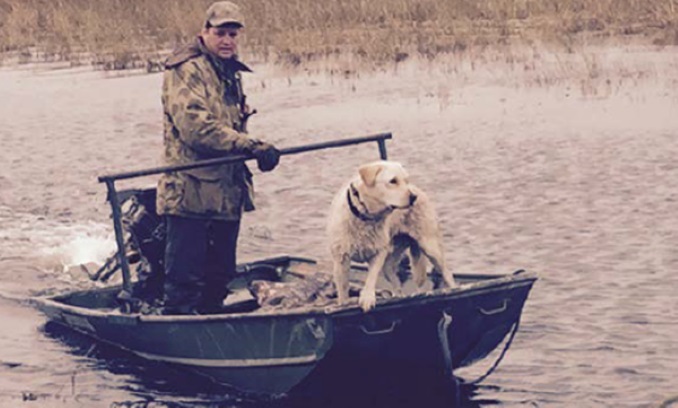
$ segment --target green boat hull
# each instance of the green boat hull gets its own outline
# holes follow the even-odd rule
[[[256,310],[212,315],[170,316],[120,313],[116,307],[116,295],[119,289],[114,287],[34,299],[36,305],[50,320],[150,360],[163,362],[187,369],[248,393],[275,395],[296,391],[320,390],[349,380],[363,383],[375,380],[376,370],[407,373],[424,373],[448,382],[451,369],[467,366],[485,357],[499,346],[504,338],[517,327],[523,307],[536,276],[522,272],[509,275],[459,275],[459,288],[432,291],[379,301],[375,309],[366,314],[354,303],[345,306],[305,307],[279,311]],[[281,265],[292,258],[275,258]]]

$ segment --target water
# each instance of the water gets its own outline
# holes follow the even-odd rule
[[[521,329],[500,368],[479,387],[463,389],[462,405],[628,407],[653,407],[678,393],[678,271],[678,163],[678,65],[675,51],[601,49],[593,51],[600,71],[592,76],[580,56],[534,56],[506,59],[498,55],[401,66],[386,73],[354,75],[291,74],[261,65],[247,83],[251,103],[261,112],[252,119],[251,132],[282,147],[388,131],[395,133],[388,152],[407,167],[415,183],[426,190],[436,203],[444,232],[447,261],[460,273],[506,273],[523,267],[540,275],[524,309]],[[21,298],[93,285],[76,265],[104,260],[113,246],[103,185],[96,183],[96,175],[159,165],[161,150],[160,75],[114,75],[84,70],[47,70],[37,67],[0,70],[0,319],[0,407],[33,403],[42,407],[109,407],[132,406],[177,407],[250,406],[254,404],[201,381],[193,381],[50,325]],[[378,158],[375,145],[284,157],[276,172],[255,175],[258,210],[245,217],[239,248],[240,260],[287,253],[327,259],[323,238],[325,213],[335,191],[360,163]],[[482,373],[489,361],[460,373],[470,379]],[[121,187],[154,185],[152,177]]]

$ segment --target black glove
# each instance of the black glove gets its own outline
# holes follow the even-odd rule
[[[252,153],[257,160],[258,168],[263,172],[267,172],[272,170],[276,167],[279,162],[280,156],[280,151],[270,144],[263,142],[258,142],[252,149]]]

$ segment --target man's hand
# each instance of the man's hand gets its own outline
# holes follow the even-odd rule
[[[280,151],[270,144],[263,142],[257,140],[252,149],[252,153],[257,161],[258,167],[261,171],[266,172],[273,170],[279,162],[280,156]]]

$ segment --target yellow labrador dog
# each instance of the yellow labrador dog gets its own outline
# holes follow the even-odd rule
[[[333,201],[327,227],[333,264],[333,272],[339,303],[345,303],[348,299],[348,275],[351,261],[367,262],[369,266],[366,281],[360,293],[359,304],[365,312],[371,310],[376,304],[376,285],[379,273],[383,270],[386,279],[398,290],[396,271],[400,258],[406,250],[410,250],[412,272],[416,284],[420,286],[426,281],[426,257],[443,277],[446,284],[451,287],[455,286],[453,275],[445,267],[440,234],[435,213],[426,195],[409,182],[407,173],[400,163],[388,161],[379,161],[361,166],[356,177],[337,194]]]

